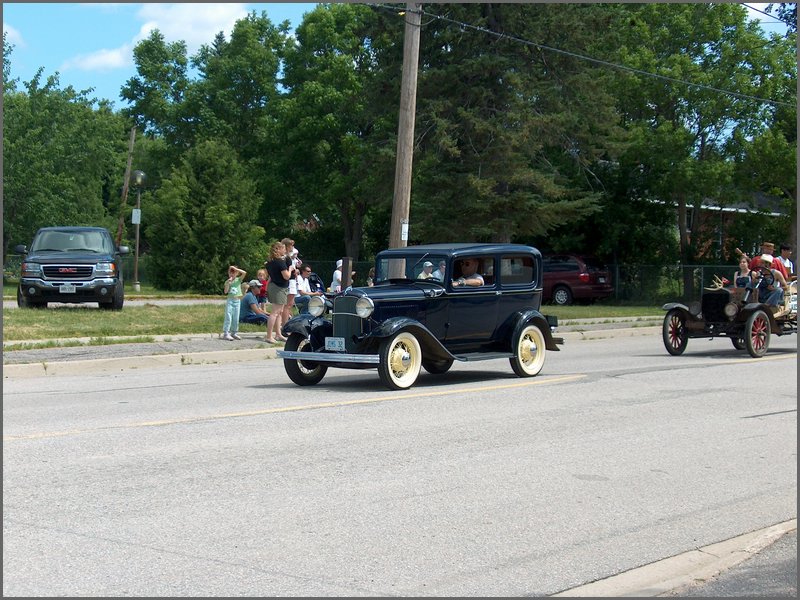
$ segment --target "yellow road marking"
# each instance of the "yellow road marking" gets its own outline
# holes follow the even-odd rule
[[[61,437],[108,430],[188,424],[223,419],[249,417],[300,411],[324,409],[419,398],[443,396],[472,392],[489,391],[567,382],[585,378],[585,374],[572,375],[547,379],[526,380],[518,383],[454,389],[436,392],[430,391],[408,394],[383,396],[368,398],[293,406],[279,407],[254,411],[236,412],[194,417],[183,419],[159,420],[108,426],[88,429],[36,433],[24,435],[13,435],[3,436],[3,442]]]

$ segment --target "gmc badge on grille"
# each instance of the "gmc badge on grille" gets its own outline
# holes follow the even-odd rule
[[[61,273],[77,273],[77,268],[73,267],[59,267],[58,272]]]

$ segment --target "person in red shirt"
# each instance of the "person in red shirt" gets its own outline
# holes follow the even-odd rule
[[[788,274],[782,262],[778,257],[774,257],[774,253],[775,245],[771,242],[766,241],[761,243],[761,250],[760,255],[756,255],[751,259],[750,266],[750,270],[757,270],[762,264],[760,258],[761,255],[768,255],[773,256],[773,260],[770,268],[777,270],[783,275],[784,279],[788,281]]]

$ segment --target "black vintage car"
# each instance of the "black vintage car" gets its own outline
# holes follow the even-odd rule
[[[301,314],[287,322],[281,331],[288,337],[284,350],[278,351],[290,380],[299,385],[312,385],[321,381],[329,367],[358,369],[377,368],[382,383],[390,389],[407,389],[414,384],[422,368],[433,374],[446,373],[455,361],[471,361],[507,358],[514,372],[521,377],[536,376],[543,367],[546,350],[557,350],[563,339],[552,336],[558,320],[540,314],[542,287],[542,260],[540,252],[532,247],[514,244],[434,244],[384,250],[376,256],[374,287],[348,288],[333,297],[312,297],[308,314]],[[472,271],[477,260],[477,276],[466,285],[468,260]]]
[[[751,357],[758,358],[764,356],[768,350],[771,336],[797,333],[796,282],[792,282],[783,306],[769,306],[759,301],[757,286],[763,278],[775,280],[768,269],[760,269],[754,281],[747,287],[725,287],[721,279],[717,278],[716,284],[705,289],[700,302],[694,302],[688,305],[680,303],[667,303],[662,308],[667,311],[663,324],[662,337],[666,350],[672,355],[681,355],[686,348],[689,338],[728,337],[737,350],[747,350]]]

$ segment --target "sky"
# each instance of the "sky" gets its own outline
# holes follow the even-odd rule
[[[42,81],[58,72],[61,89],[70,85],[77,90],[95,89],[89,96],[111,100],[117,110],[127,105],[119,96],[121,87],[136,74],[132,53],[134,46],[154,29],[161,31],[167,42],[186,41],[189,57],[203,44],[210,44],[218,32],[223,31],[228,38],[235,22],[254,10],[259,14],[263,11],[275,25],[287,19],[292,29],[301,23],[304,13],[314,10],[316,3],[204,3],[200,4],[168,3],[4,3],[3,8],[3,31],[14,48],[11,54],[11,78],[23,81],[31,80],[39,68],[44,68]]]
[[[287,19],[292,29],[301,23],[304,14],[314,9],[317,3],[204,3],[200,4],[168,3],[62,3],[4,2],[3,7],[3,29],[14,48],[11,54],[11,78],[29,82],[39,68],[44,68],[42,81],[58,72],[61,89],[70,85],[78,91],[94,88],[90,96],[111,100],[117,110],[127,105],[119,96],[120,88],[136,74],[132,54],[133,47],[154,29],[160,29],[167,42],[186,41],[189,57],[203,44],[210,44],[217,33],[223,30],[228,38],[234,23],[253,10],[260,14],[263,10],[275,25]],[[765,31],[775,30],[775,19],[749,8],[750,18],[760,20]],[[748,7],[765,10],[767,3],[747,3]]]

